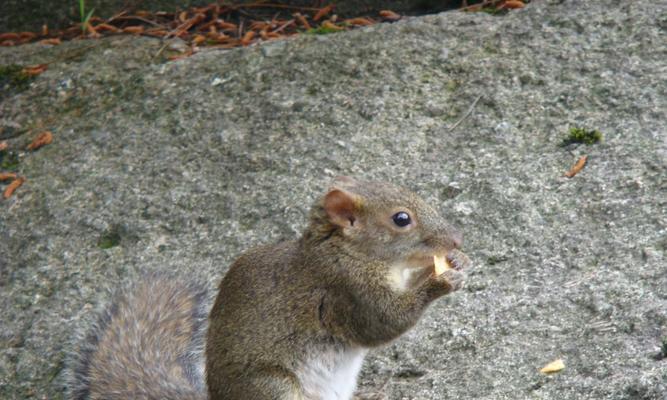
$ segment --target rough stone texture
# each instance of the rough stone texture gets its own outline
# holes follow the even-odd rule
[[[11,31],[39,31],[43,24],[60,29],[80,21],[79,0],[3,0],[0,9],[0,32]],[[457,0],[341,0],[337,1],[320,1],[321,6],[332,3],[336,5],[336,13],[343,15],[357,15],[361,13],[376,13],[380,10],[389,9],[401,12],[412,12],[426,9],[439,10],[450,8]],[[122,10],[134,11],[138,10],[161,11],[171,12],[193,6],[206,5],[215,2],[212,0],[85,0],[85,10],[95,10],[95,15],[104,18],[108,18]],[[280,3],[303,7],[311,7],[318,4],[313,0],[273,0],[264,3]],[[232,0],[223,2],[229,4],[254,3],[261,3],[256,0]]]
[[[465,290],[435,303],[416,328],[392,345],[371,354],[364,366],[359,391],[365,398],[414,399],[666,399],[667,359],[659,359],[660,343],[667,335],[667,12],[664,1],[542,1],[501,18],[482,14],[445,13],[335,35],[307,36],[233,51],[207,51],[177,62],[163,63],[159,41],[123,37],[91,42],[70,42],[54,49],[37,45],[0,49],[0,60],[25,64],[54,61],[26,90],[6,97],[0,105],[0,127],[15,149],[43,127],[54,131],[54,143],[21,159],[20,172],[29,179],[14,197],[0,204],[0,398],[62,398],[63,358],[72,335],[108,297],[105,288],[117,286],[148,269],[172,270],[217,282],[235,255],[252,245],[296,236],[304,224],[307,207],[333,175],[348,174],[397,182],[419,191],[466,233],[465,249],[476,263]],[[571,125],[599,129],[606,136],[602,144],[558,146]],[[537,373],[540,367],[558,357],[565,359],[566,370],[550,377]],[[561,176],[581,154],[589,154],[588,166],[572,180]],[[120,245],[104,250],[98,246],[99,238],[112,232],[120,235]]]

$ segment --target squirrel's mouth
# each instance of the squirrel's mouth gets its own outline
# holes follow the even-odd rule
[[[418,267],[429,267],[434,268],[436,274],[442,274],[445,270],[450,269],[460,270],[464,268],[468,259],[464,253],[456,249],[442,253],[436,253],[428,255],[420,255],[419,257],[415,257],[411,260],[411,264]]]

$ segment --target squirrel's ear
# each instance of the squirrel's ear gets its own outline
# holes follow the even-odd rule
[[[333,188],[324,196],[323,206],[331,222],[336,225],[345,228],[353,227],[357,221],[358,209],[358,202],[355,195],[342,189]]]

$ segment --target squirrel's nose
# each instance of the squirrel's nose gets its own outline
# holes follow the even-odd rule
[[[463,240],[463,236],[461,232],[455,229],[450,226],[448,226],[438,232],[428,236],[424,241],[428,245],[440,251],[449,251],[454,249],[458,249],[462,246]]]

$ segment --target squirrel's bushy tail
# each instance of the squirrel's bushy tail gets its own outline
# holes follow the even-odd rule
[[[133,286],[121,291],[82,342],[72,358],[68,387],[72,399],[103,399],[107,400],[134,399],[206,399],[204,368],[204,341],[211,295],[205,286],[157,274],[150,274]]]

